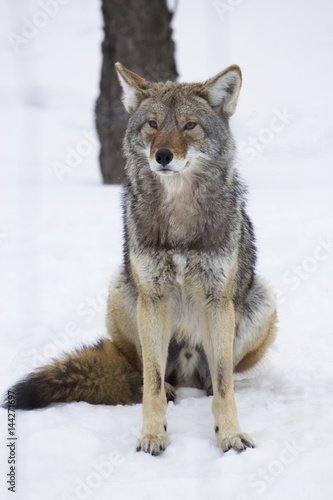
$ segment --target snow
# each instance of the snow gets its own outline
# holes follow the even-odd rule
[[[332,497],[332,423],[333,273],[332,75],[333,7],[329,0],[313,2],[279,0],[225,1],[180,0],[174,23],[180,81],[205,80],[234,62],[242,67],[243,84],[238,107],[230,123],[238,144],[238,165],[249,186],[249,211],[255,224],[259,251],[258,269],[272,284],[278,295],[279,333],[276,345],[263,365],[248,377],[235,381],[237,407],[242,428],[254,438],[257,448],[238,455],[232,451],[223,456],[216,445],[210,399],[196,389],[179,389],[176,403],[169,403],[167,412],[170,444],[163,456],[155,457],[134,451],[141,424],[142,405],[127,407],[92,406],[82,402],[16,414],[17,443],[16,498],[20,500],[117,499],[194,499],[227,500],[279,499],[326,500]],[[98,165],[99,148],[94,127],[93,111],[98,88],[101,60],[102,22],[99,2],[84,0],[51,2],[30,0],[23,2],[2,2],[1,70],[0,227],[1,271],[1,388],[3,392],[24,374],[68,350],[106,334],[104,323],[107,287],[121,260],[122,231],[119,186],[102,186]],[[7,491],[7,411],[0,411],[1,447],[1,498],[12,498],[13,493]],[[14,51],[11,33],[21,34],[23,28],[28,36]],[[58,163],[68,167],[60,177],[55,174]],[[50,14],[40,15],[41,5],[49,4]],[[29,31],[28,21],[40,25]]]

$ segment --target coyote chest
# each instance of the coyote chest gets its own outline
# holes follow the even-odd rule
[[[234,265],[232,261],[222,255],[213,255],[209,252],[191,250],[182,252],[170,250],[166,251],[159,251],[132,253],[130,259],[132,273],[139,293],[143,293],[153,302],[163,302],[166,306],[171,325],[171,335],[179,341],[185,341],[194,347],[202,343],[201,332],[201,317],[200,312],[205,301],[210,302],[214,297],[219,298],[228,285],[224,277],[230,275],[230,270]]]
[[[174,265],[173,273],[174,289],[171,299],[173,337],[179,342],[185,341],[190,345],[194,347],[201,343],[199,310],[190,280],[186,275],[188,271],[187,260],[187,256],[177,253],[172,256],[172,261]]]
[[[175,253],[172,258],[173,262],[175,266],[175,278],[177,283],[181,286],[184,284],[185,271],[186,267],[186,258],[183,254]]]

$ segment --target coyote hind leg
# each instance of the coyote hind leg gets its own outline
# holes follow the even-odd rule
[[[276,325],[277,319],[274,296],[267,286],[257,277],[256,277],[250,290],[244,307],[244,311],[238,322],[234,344],[234,372],[239,373],[250,369],[260,361],[274,341],[276,336],[277,329]]]

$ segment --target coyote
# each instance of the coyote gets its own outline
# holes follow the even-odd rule
[[[234,166],[235,145],[229,127],[229,119],[235,110],[242,80],[240,68],[234,64],[204,83],[150,83],[117,63],[116,68],[123,93],[124,105],[130,116],[124,142],[125,169],[123,191],[124,235],[124,254],[123,265],[110,287],[106,319],[109,338],[102,339],[95,346],[86,347],[35,371],[11,388],[16,394],[17,408],[28,409],[43,407],[53,402],[86,401],[93,404],[124,404],[143,403],[143,427],[136,449],[155,455],[160,454],[168,445],[166,415],[167,401],[175,398],[175,386],[190,386],[202,389],[213,396],[212,406],[218,443],[223,452],[233,449],[239,452],[254,445],[252,439],[241,431],[236,410],[233,385],[233,373],[246,371],[258,363],[274,340],[276,332],[276,316],[274,298],[269,289],[255,273],[256,251],[252,224],[246,212],[245,188]]]

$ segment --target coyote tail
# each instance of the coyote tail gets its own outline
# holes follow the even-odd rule
[[[51,403],[60,402],[83,401],[93,404],[104,404],[111,405],[136,403],[142,401],[142,373],[134,368],[124,355],[110,339],[102,339],[95,346],[83,348],[67,355],[63,358],[36,370],[20,381],[10,389],[15,395],[16,409],[30,410],[45,407]],[[3,407],[8,407],[8,399],[4,400]]]

